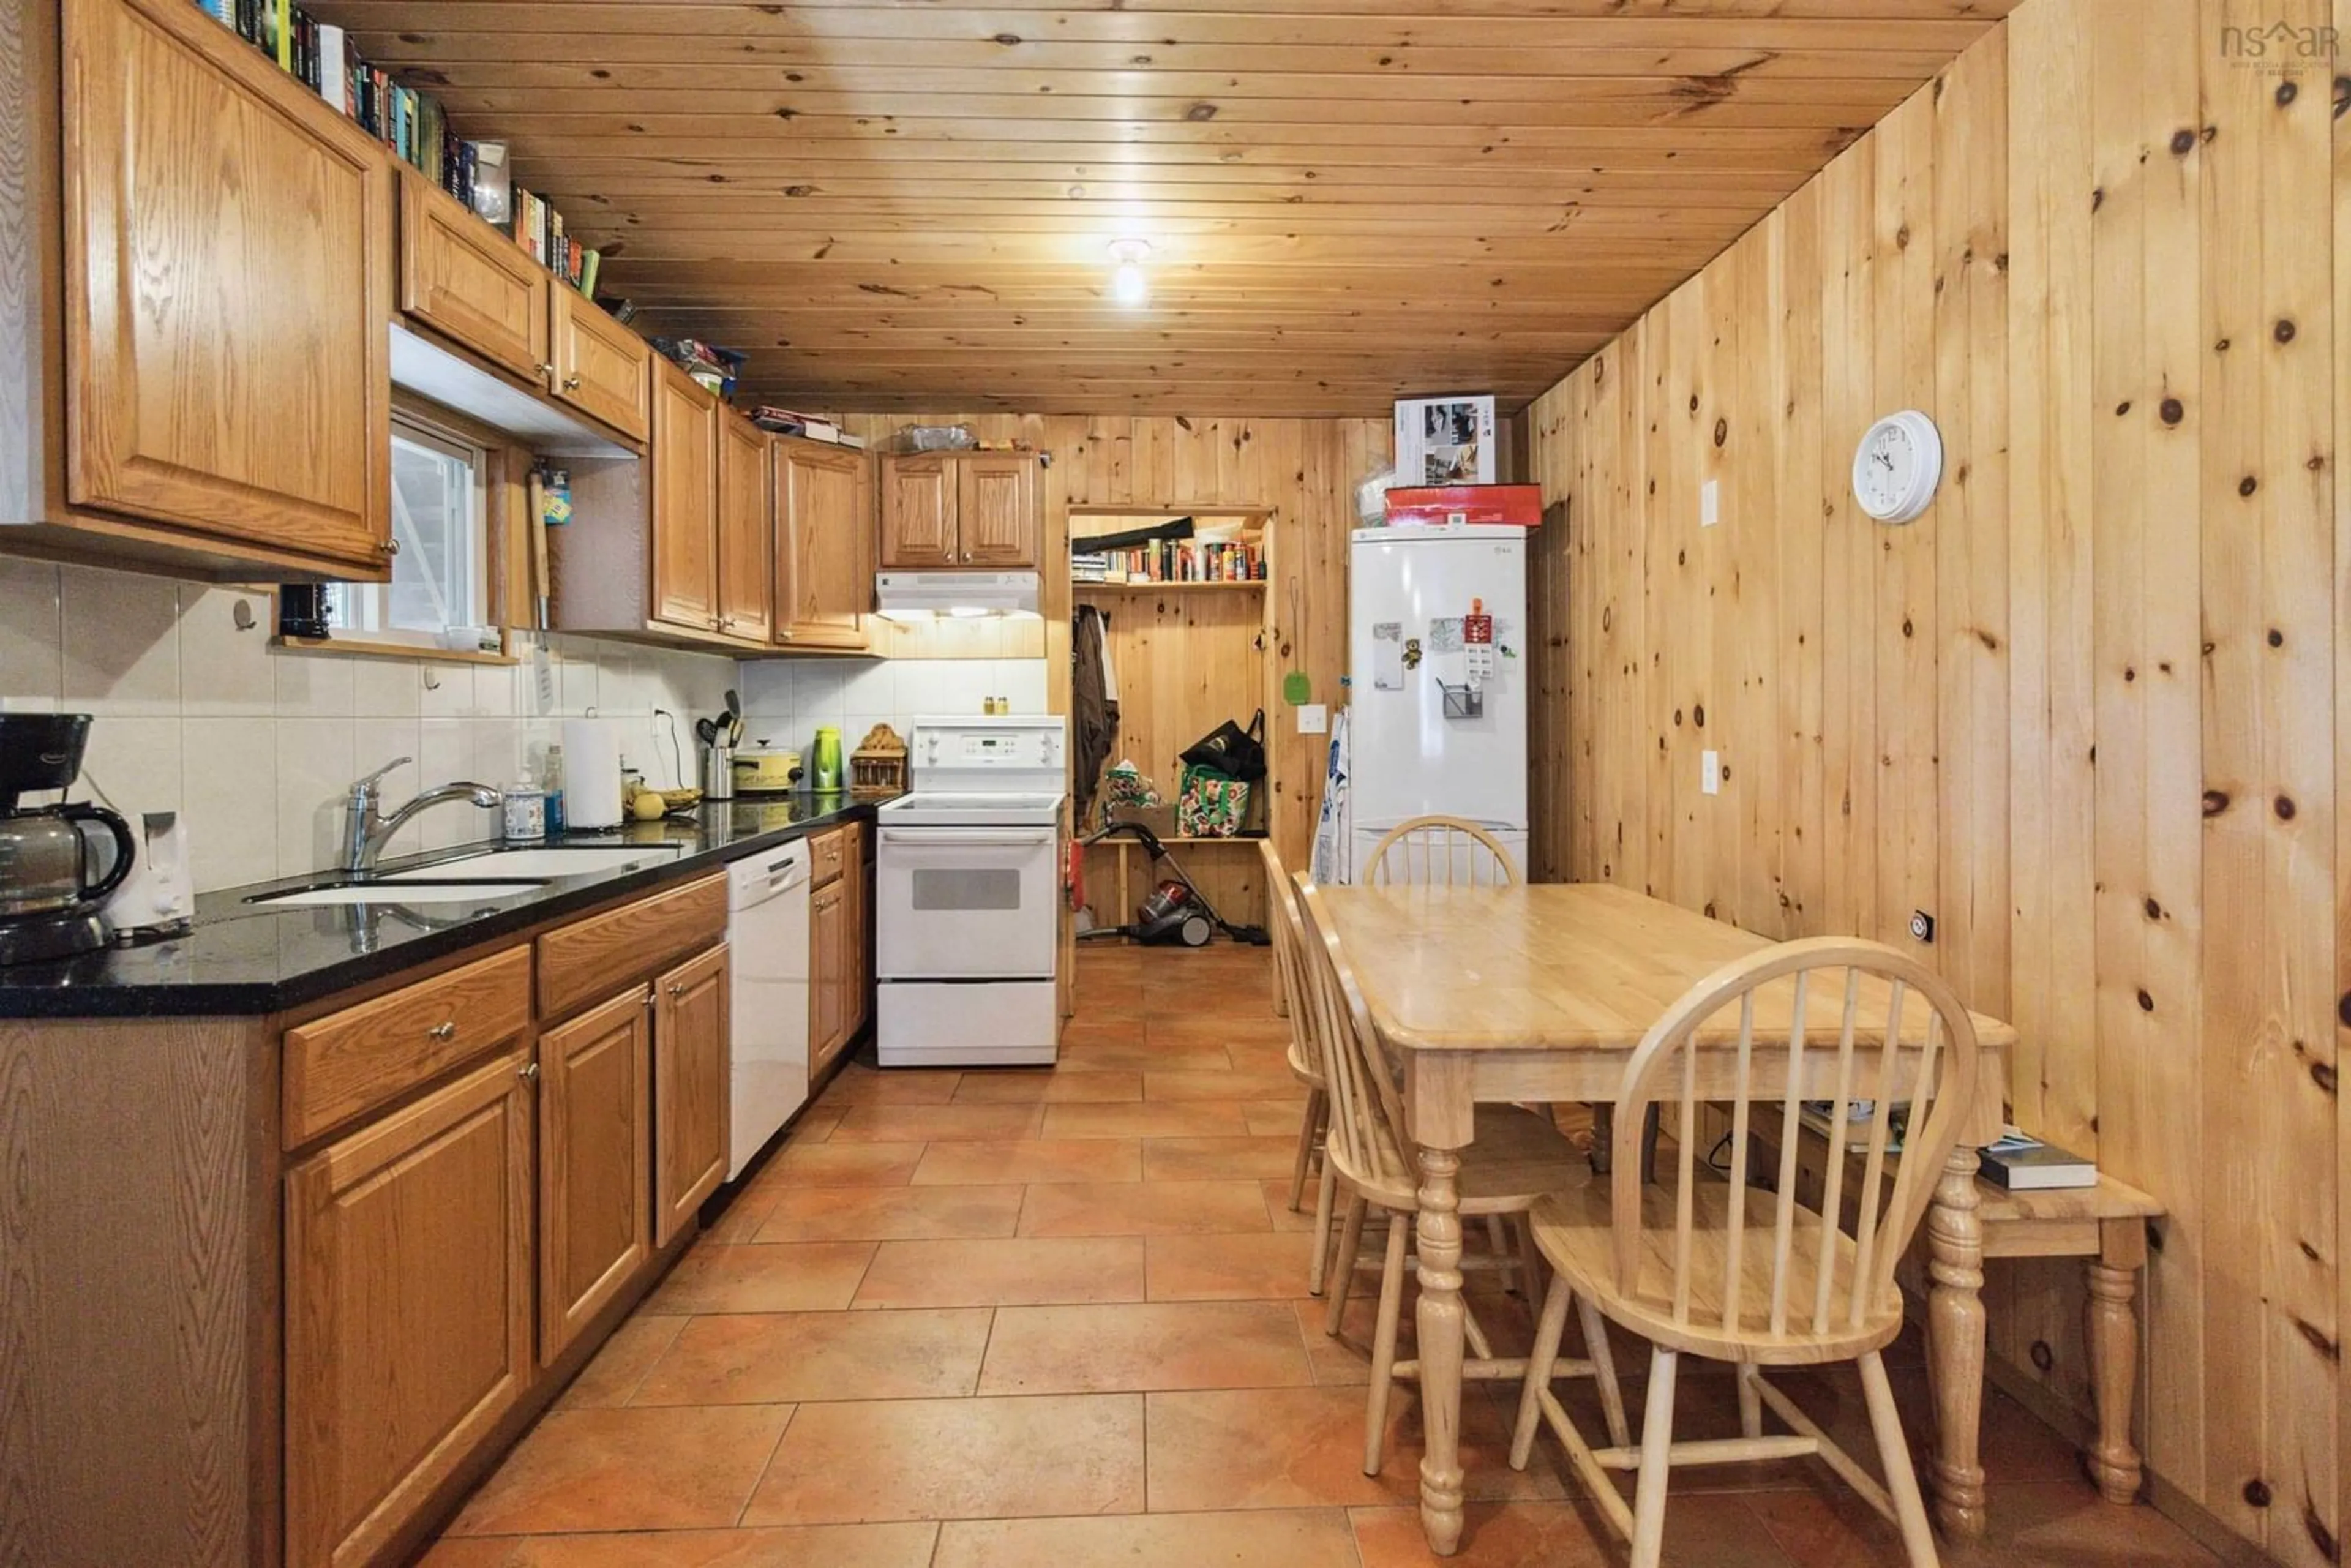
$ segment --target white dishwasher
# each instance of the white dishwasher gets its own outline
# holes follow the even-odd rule
[[[732,1041],[730,1182],[745,1168],[805,1101],[808,1095],[810,994],[810,854],[805,841],[795,841],[729,865],[730,1025]]]

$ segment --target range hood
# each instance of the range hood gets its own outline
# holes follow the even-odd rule
[[[1035,571],[995,573],[951,570],[929,572],[883,572],[876,575],[877,613],[889,620],[919,622],[944,617],[972,618],[997,616],[1040,617],[1040,575]]]

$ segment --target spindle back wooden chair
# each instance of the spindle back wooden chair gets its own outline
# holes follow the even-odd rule
[[[1322,1152],[1331,1102],[1322,1063],[1323,1046],[1314,1012],[1305,997],[1304,936],[1296,907],[1296,890],[1270,839],[1259,841],[1271,918],[1269,923],[1274,949],[1277,988],[1290,1024],[1291,1038],[1286,1057],[1290,1072],[1308,1091],[1298,1139],[1289,1205],[1291,1212],[1301,1210],[1307,1176],[1319,1166],[1318,1197],[1313,1226],[1314,1251],[1310,1260],[1309,1291],[1313,1296],[1322,1293],[1335,1193],[1335,1176]]]
[[[1338,1334],[1356,1268],[1377,1266],[1381,1271],[1366,1418],[1364,1472],[1377,1475],[1383,1458],[1387,1403],[1395,1381],[1417,1377],[1417,1364],[1395,1357],[1412,1221],[1417,1213],[1416,1151],[1406,1132],[1400,1072],[1373,1026],[1354,974],[1316,887],[1302,875],[1292,879],[1304,958],[1303,1000],[1322,1045],[1330,1101],[1323,1158],[1348,1202],[1326,1313],[1326,1333]],[[1533,1298],[1533,1239],[1525,1217],[1543,1194],[1590,1181],[1584,1162],[1547,1118],[1513,1106],[1479,1106],[1472,1144],[1461,1151],[1458,1214],[1511,1219],[1519,1249],[1463,1257],[1461,1268],[1514,1272]],[[1466,1301],[1464,1329],[1473,1355],[1463,1364],[1464,1379],[1505,1380],[1521,1375],[1524,1361],[1499,1359]],[[1364,1256],[1361,1238],[1371,1207],[1386,1215],[1386,1238],[1381,1257]],[[1561,1363],[1562,1375],[1592,1374],[1592,1362]],[[1611,1420],[1621,1426],[1622,1411],[1610,1394]]]
[[[1893,1272],[1921,1219],[1978,1087],[1978,1045],[1970,1016],[1939,976],[1894,948],[1852,938],[1816,938],[1780,945],[1725,966],[1687,991],[1647,1033],[1627,1064],[1615,1109],[1611,1187],[1545,1200],[1532,1216],[1537,1246],[1555,1271],[1522,1394],[1511,1458],[1523,1467],[1539,1417],[1552,1425],[1604,1513],[1631,1539],[1634,1568],[1659,1563],[1668,1467],[1818,1455],[1901,1530],[1913,1568],[1934,1565],[1936,1551],[1879,1352],[1899,1333],[1904,1309]],[[1602,1316],[1652,1341],[1652,1364],[1641,1445],[1592,1448],[1547,1386],[1570,1302],[1585,1301],[1587,1336]],[[1761,1375],[1761,1367],[1856,1360],[1886,1479],[1882,1487]],[[1867,1105],[1855,1235],[1840,1229],[1845,1161],[1831,1161],[1820,1212],[1797,1204],[1796,1146],[1805,1102],[1825,1101],[1833,1127]],[[1708,1442],[1672,1442],[1677,1357],[1685,1352],[1735,1364],[1743,1437]],[[1677,1167],[1670,1184],[1643,1182],[1638,1147],[1644,1111],[1666,1105],[1677,1116]],[[1729,1103],[1728,1164],[1719,1178],[1698,1160],[1700,1113],[1719,1102]],[[1758,1110],[1778,1118],[1776,1181],[1750,1182],[1750,1145]],[[1603,1470],[1638,1469],[1635,1503],[1629,1512]],[[1791,1436],[1763,1435],[1765,1406],[1792,1428]],[[1899,1159],[1886,1186],[1899,1118]]]
[[[1361,879],[1368,886],[1395,883],[1453,886],[1510,886],[1524,880],[1509,850],[1489,831],[1473,821],[1445,815],[1424,815],[1397,824],[1375,842]]]

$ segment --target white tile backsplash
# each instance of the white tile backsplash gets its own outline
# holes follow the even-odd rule
[[[414,720],[420,716],[423,666],[406,660],[357,659],[350,661],[354,689],[352,713],[361,718],[408,719],[413,738]]]
[[[60,572],[54,565],[0,558],[0,700],[19,710],[43,705],[54,707],[63,685]]]
[[[351,716],[356,706],[355,659],[273,650],[277,713],[282,718]],[[256,629],[266,647],[267,628]]]
[[[557,694],[551,711],[541,713],[524,636],[521,666],[340,655],[269,647],[274,604],[267,591],[212,586],[0,557],[0,711],[86,711],[97,716],[84,771],[89,784],[128,814],[176,809],[185,813],[194,884],[203,892],[329,868],[339,853],[343,800],[356,777],[404,755],[417,760],[386,779],[386,797],[396,805],[422,789],[465,777],[502,787],[538,763],[560,717],[592,713],[622,721],[624,753],[660,782],[670,777],[669,727],[653,710],[671,710],[691,762],[693,718],[718,712],[727,685],[757,676],[786,693],[780,717],[790,718],[789,664],[740,665],[724,657],[650,650],[576,636],[549,636]],[[452,804],[423,812],[392,842],[390,854],[495,836],[496,813]],[[237,625],[240,601],[252,624]]]
[[[273,605],[269,594],[254,590],[212,589],[192,584],[181,587],[178,622],[179,652],[183,687],[179,710],[183,717],[267,716],[276,710],[275,675],[266,639]]]
[[[332,866],[339,852],[344,793],[362,770],[355,763],[354,719],[344,717],[281,717],[277,724],[277,762],[278,790],[277,865],[295,871]],[[398,775],[387,781],[387,799],[399,800]]]
[[[60,567],[63,636],[63,682],[58,695],[67,707],[99,715],[180,716],[182,696],[177,585],[168,580],[77,567]]]
[[[184,815],[193,880],[199,888],[231,886],[273,875],[277,865],[278,782],[275,764],[277,719],[272,716],[192,718],[183,720],[180,805]]]
[[[905,738],[916,716],[980,714],[988,696],[1008,697],[1014,714],[1047,712],[1046,661],[1033,658],[834,659],[762,663],[745,666],[742,694],[747,713],[747,744],[766,743],[808,750],[818,725],[838,726],[846,748],[854,748],[874,724],[885,722]]]

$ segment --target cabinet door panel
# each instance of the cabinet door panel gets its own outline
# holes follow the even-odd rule
[[[389,346],[392,188],[380,158],[340,124],[321,126],[180,39],[179,27],[211,25],[184,5],[169,22],[130,0],[70,0],[66,8],[65,183],[68,496],[71,501],[380,571],[389,538]]]
[[[666,361],[654,365],[652,467],[653,514],[651,613],[654,619],[701,632],[717,626],[717,405],[713,396]]]
[[[519,1051],[496,1059],[406,1109],[373,1123],[288,1170],[286,1191],[285,1443],[287,1561],[297,1565],[372,1562],[421,1503],[518,1399],[531,1378],[532,1208],[530,1097]]]
[[[774,553],[772,512],[765,434],[740,416],[722,411],[718,444],[719,532],[718,586],[719,630],[731,636],[768,641],[774,624],[770,610],[770,565]]]
[[[860,648],[868,645],[862,613],[871,601],[872,586],[866,543],[872,529],[867,462],[862,452],[786,439],[775,444],[778,524],[779,582],[789,582],[789,595],[779,587],[778,621],[789,619],[789,639],[795,646]],[[788,619],[780,606],[790,604]]]
[[[818,890],[811,897],[811,1076],[830,1063],[843,1043],[847,1000],[848,906],[844,878]]]
[[[1033,568],[1037,563],[1039,527],[1033,481],[1036,459],[1025,454],[979,454],[956,460],[957,520],[961,565]]]
[[[648,367],[653,358],[646,341],[569,287],[549,281],[550,318],[556,395],[632,440],[646,440],[650,429]]]
[[[622,1290],[651,1255],[652,1090],[649,989],[642,986],[540,1037],[540,1364],[551,1364],[590,1321]]]
[[[661,976],[655,982],[654,1059],[656,1246],[663,1246],[693,1223],[696,1209],[725,1178],[730,1155],[728,949],[723,944]]]
[[[892,457],[884,461],[883,512],[879,556],[883,570],[934,568],[959,564],[956,514],[957,495],[950,461],[941,456]]]
[[[402,310],[502,366],[544,385],[547,380],[551,275],[507,237],[413,172],[401,172],[401,304]]]

